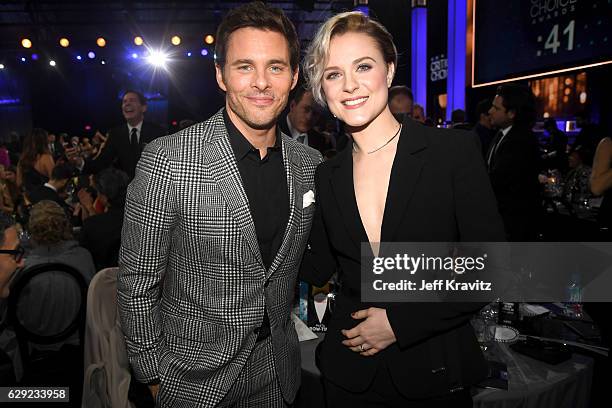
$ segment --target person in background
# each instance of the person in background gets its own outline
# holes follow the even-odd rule
[[[567,149],[568,139],[565,133],[558,129],[556,120],[552,118],[547,118],[544,122],[544,130],[548,133],[549,137],[546,147],[547,152],[543,157],[545,169],[556,169],[563,173],[567,172],[568,166],[568,162],[571,166],[572,160],[568,161]],[[579,159],[581,163],[579,164],[585,164],[584,160],[589,161],[589,158],[585,155],[585,151],[581,146],[577,149],[572,150],[574,151],[578,150],[581,152],[574,156],[574,160]]]
[[[37,187],[44,185],[50,179],[52,171],[55,166],[54,160],[48,149],[48,135],[46,131],[36,127],[25,139],[22,153],[17,166],[17,185],[27,193]]]
[[[451,128],[455,129],[470,130],[471,126],[467,122],[467,116],[465,111],[461,109],[457,109],[451,112]]]
[[[472,130],[478,135],[482,151],[483,158],[486,158],[486,153],[488,152],[489,146],[496,132],[493,130],[488,112],[491,106],[491,99],[486,99],[479,102],[477,105],[475,113],[478,120],[476,124]]]
[[[596,149],[590,181],[591,190],[594,195],[599,196],[603,196],[603,200],[598,215],[598,221],[601,227],[608,231],[608,236],[612,238],[612,146],[612,138],[608,136],[602,139]]]
[[[418,104],[414,104],[413,110],[412,119],[420,123],[425,124],[426,120],[425,112],[424,107]]]
[[[568,203],[576,203],[580,205],[586,204],[585,201],[589,199],[591,195],[590,187],[591,167],[584,163],[584,156],[579,148],[571,152],[568,158],[568,164],[569,170],[564,179],[562,197]]]
[[[6,177],[6,172],[4,166],[0,164],[0,210],[9,215],[12,215],[14,211],[14,201],[13,201]]]
[[[31,204],[35,204],[41,201],[46,200],[54,201],[62,207],[67,213],[71,213],[71,209],[66,202],[66,196],[65,192],[69,181],[75,174],[76,169],[71,165],[66,163],[55,165],[52,173],[51,178],[48,182],[41,186],[39,186],[27,193],[27,198]]]
[[[113,168],[108,168],[95,175],[94,184],[98,194],[97,198],[105,210],[100,214],[94,214],[84,220],[80,235],[80,244],[92,254],[97,270],[118,265],[118,259],[126,196],[129,180],[126,172]],[[89,206],[88,202],[93,202],[93,197],[84,189],[79,195],[80,202],[84,207]]]
[[[541,189],[538,177],[541,166],[538,142],[532,130],[535,119],[535,97],[529,88],[513,84],[499,86],[489,112],[492,126],[498,131],[490,146],[486,159],[490,178],[497,200],[499,211],[504,221],[508,241],[535,241],[537,237],[537,228],[541,207]]]
[[[359,12],[340,13],[326,21],[312,40],[304,64],[305,72],[316,100],[330,109],[352,136],[352,145],[318,167],[315,178],[316,206],[308,245],[300,270],[301,279],[321,288],[338,269],[342,286],[336,298],[325,338],[317,348],[317,362],[322,375],[328,407],[473,407],[469,387],[486,377],[486,364],[468,320],[484,305],[468,303],[362,303],[362,247],[369,256],[380,256],[376,242],[406,242],[503,241],[503,227],[482,159],[473,135],[469,132],[425,127],[406,117],[400,124],[388,107],[388,88],[392,82],[397,64],[397,52],[391,36],[383,26]]]
[[[24,266],[24,250],[21,248],[17,230],[15,226],[15,222],[13,218],[7,214],[0,212],[0,231],[2,231],[2,235],[0,235],[0,298],[7,298],[10,291],[10,283],[16,270]],[[0,317],[4,314],[0,309]]]
[[[128,90],[123,94],[121,108],[126,123],[109,131],[109,135],[104,148],[97,158],[84,160],[78,153],[78,147],[73,147],[66,152],[68,157],[85,173],[96,173],[114,164],[118,168],[127,173],[131,180],[134,176],[136,165],[141,156],[144,146],[157,138],[166,134],[165,130],[153,123],[144,120],[148,105],[146,97],[140,92],[133,90]]]
[[[5,144],[3,143],[1,144],[0,145],[0,165],[3,165],[5,169],[9,168],[11,165],[10,155],[8,150]]]
[[[289,104],[289,111],[286,116],[281,116],[278,121],[278,125],[283,133],[291,137],[299,142],[311,147],[321,152],[331,148],[331,144],[326,143],[325,137],[314,128],[314,127],[320,115],[319,108],[314,101],[311,91],[305,89],[302,85],[297,85],[292,94],[292,98]]]
[[[390,88],[388,94],[388,103],[391,113],[392,113],[401,119],[401,115],[408,115],[410,118],[412,115],[414,102],[414,98],[411,89],[406,86],[402,85],[397,85]]]

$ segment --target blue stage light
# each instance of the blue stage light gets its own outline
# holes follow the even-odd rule
[[[201,51],[201,55],[203,56],[207,56],[208,54],[208,50],[206,49],[202,49]]]
[[[38,54],[35,53],[31,55],[32,60],[38,60],[39,56],[38,58]]]
[[[90,59],[94,59],[96,56],[96,55],[93,51],[89,51],[91,52],[87,52],[89,53],[87,54]]]
[[[136,53],[132,53],[131,56],[133,59],[137,59],[138,58],[138,54]]]
[[[79,55],[78,56],[77,54],[76,59],[80,61],[82,60],[82,57]]]

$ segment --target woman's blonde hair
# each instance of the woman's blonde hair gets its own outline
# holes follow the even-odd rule
[[[66,213],[58,203],[48,200],[44,200],[32,206],[28,224],[30,233],[33,240],[39,245],[50,245],[58,243],[65,240],[73,239],[71,225]]]
[[[319,28],[307,50],[303,65],[308,87],[312,91],[314,99],[322,106],[326,105],[322,88],[323,73],[327,62],[331,40],[334,36],[352,32],[367,34],[376,42],[387,64],[392,64],[397,68],[397,51],[391,35],[383,25],[358,11],[353,11],[339,14],[330,18]]]

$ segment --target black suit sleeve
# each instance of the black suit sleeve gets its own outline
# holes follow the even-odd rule
[[[324,286],[332,276],[336,269],[336,261],[331,251],[327,230],[322,212],[321,193],[322,184],[320,172],[321,166],[319,166],[316,171],[315,176],[316,196],[314,217],[309,239],[309,242],[300,267],[300,279],[319,287]]]
[[[460,241],[469,242],[496,242],[505,240],[503,226],[482,158],[472,135],[465,132],[456,132],[448,140],[456,143],[453,156],[456,160],[452,177],[455,203],[455,215]],[[404,348],[467,323],[475,313],[488,303],[484,302],[459,302],[445,303],[414,303],[394,304],[387,309],[387,316],[398,342],[399,348]],[[411,319],[407,317],[416,315],[420,318]]]

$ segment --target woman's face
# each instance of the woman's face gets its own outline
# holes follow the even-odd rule
[[[393,64],[387,64],[375,40],[368,35],[361,33],[351,32],[334,36],[330,42],[329,57],[323,74],[322,87],[327,104],[334,115],[351,127],[362,127],[367,125],[379,116],[387,106],[388,88],[391,83],[394,69]]]

